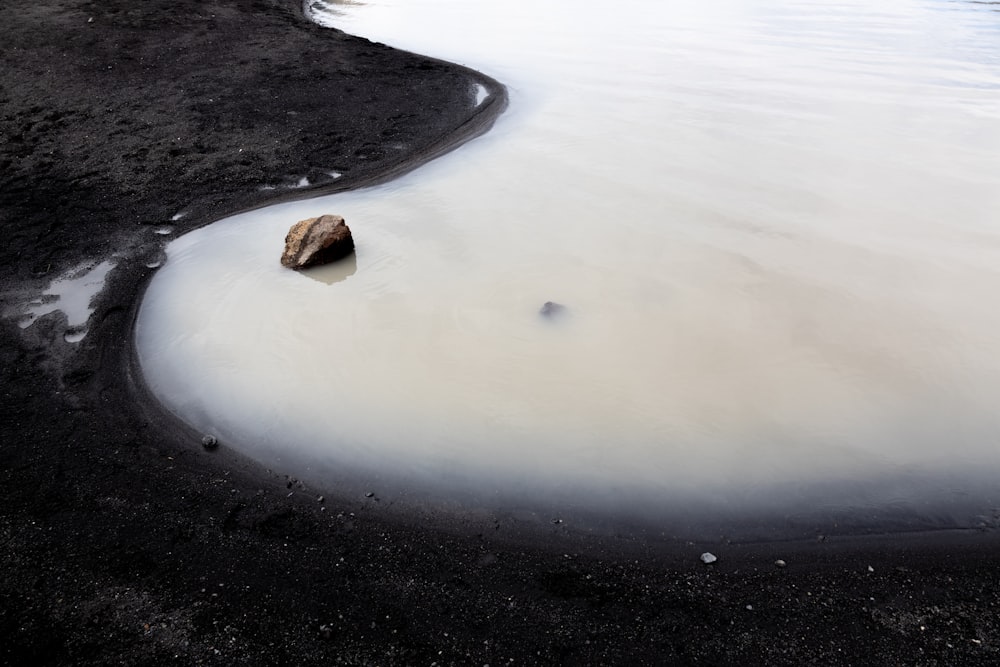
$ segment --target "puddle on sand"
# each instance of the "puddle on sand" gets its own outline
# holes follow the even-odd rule
[[[87,264],[76,268],[55,279],[43,293],[42,297],[28,304],[20,324],[21,328],[26,328],[32,324],[40,317],[58,310],[66,314],[68,330],[64,337],[67,342],[76,343],[85,337],[87,331],[84,327],[93,311],[91,303],[104,287],[106,278],[115,265],[112,261],[106,260],[95,265]]]
[[[489,93],[485,86],[477,83],[474,90],[475,98],[475,105],[478,106],[482,104],[488,97]]]
[[[64,335],[64,340],[69,343],[77,343],[83,340],[89,331],[85,328],[80,328],[68,331]]]

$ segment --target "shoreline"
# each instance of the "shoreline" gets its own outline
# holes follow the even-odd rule
[[[285,187],[280,192],[258,190],[253,193],[245,193],[246,199],[234,209],[207,218],[185,215],[189,223],[184,234],[226,218],[273,205],[381,185],[419,168],[487,132],[506,108],[509,100],[506,88],[496,80],[469,68],[418,54],[410,54],[425,61],[434,62],[459,72],[490,93],[487,98],[475,106],[460,125],[447,134],[431,138],[417,150],[410,151],[397,160],[358,177],[302,187]],[[127,313],[129,344],[121,349],[117,361],[121,375],[127,380],[129,394],[135,399],[136,409],[168,439],[193,449],[196,456],[202,454],[197,446],[203,434],[198,432],[156,399],[143,378],[135,344],[134,327],[147,285],[155,272],[154,268],[143,275],[138,294],[130,303]],[[211,466],[224,469],[234,468],[254,479],[278,489],[281,485],[280,480],[290,478],[284,471],[277,471],[222,442],[219,448],[204,455]],[[331,491],[325,488],[321,493],[330,498]],[[341,494],[341,500],[347,502],[348,498]]]
[[[125,251],[97,303],[87,338],[76,344],[62,342],[59,316],[44,317],[26,332],[7,316],[2,325],[3,382],[0,442],[3,500],[0,512],[0,661],[16,664],[227,664],[518,664],[804,664],[990,664],[1000,651],[1000,560],[993,522],[979,531],[843,536],[820,534],[794,541],[741,543],[723,537],[703,542],[622,532],[598,535],[563,524],[475,514],[464,523],[433,512],[396,516],[368,498],[323,498],[300,481],[270,473],[232,451],[208,452],[149,396],[133,362],[132,323],[162,239],[154,226],[171,223],[179,233],[264,203],[259,184],[322,167],[347,167],[343,180],[281,194],[288,200],[375,182],[422,163],[485,127],[469,126],[466,84],[482,74],[308,24],[294,2],[265,0],[249,11],[227,0],[90,4],[15,1],[0,10],[10,43],[1,73],[0,220],[9,239],[3,255],[4,308],[74,263]],[[292,119],[299,123],[285,149],[234,158],[239,144],[286,130]],[[402,162],[377,150],[384,131],[407,135],[416,149]],[[204,126],[203,150],[174,130]],[[247,81],[275,97],[240,98]],[[703,550],[720,557],[712,567],[698,561]],[[231,102],[211,102],[221,90],[232,94]]]

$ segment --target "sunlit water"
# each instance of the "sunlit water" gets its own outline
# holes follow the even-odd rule
[[[804,503],[812,486],[849,479],[866,495],[837,502],[892,503],[927,494],[928,479],[942,476],[933,493],[962,494],[962,479],[1000,474],[1000,309],[993,304],[1000,289],[1000,15],[991,4],[917,0],[797,2],[770,0],[590,3],[553,0],[525,4],[458,0],[385,0],[306,6],[349,32],[478,68],[509,85],[510,108],[491,133],[387,186],[270,208],[229,218],[176,240],[147,293],[137,326],[138,352],[147,381],[165,405],[194,425],[278,468],[322,481],[346,470],[359,485],[380,483],[383,495],[417,487],[530,505],[557,496],[593,508],[705,501],[738,506],[795,487],[783,502]],[[290,224],[323,213],[343,214],[355,234],[357,259],[310,275],[283,270],[277,261]],[[555,318],[538,314],[546,300],[566,306]]]

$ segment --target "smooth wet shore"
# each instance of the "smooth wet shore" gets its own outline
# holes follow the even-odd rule
[[[992,664],[1000,644],[996,516],[984,516],[979,532],[858,536],[840,524],[807,528],[795,542],[734,544],[722,533],[695,545],[664,534],[608,533],[595,538],[553,518],[541,526],[517,516],[470,516],[461,521],[441,520],[430,507],[424,516],[399,517],[384,509],[378,495],[339,497],[266,472],[223,451],[211,455],[145,396],[129,362],[133,310],[163,241],[156,231],[169,223],[176,234],[274,198],[262,185],[293,183],[335,170],[344,176],[319,187],[352,187],[448,145],[469,121],[469,83],[488,82],[465,70],[318,28],[303,20],[298,3],[263,0],[247,6],[232,2],[16,2],[0,7],[4,42],[0,72],[0,220],[3,225],[0,432],[0,662],[15,664],[509,664],[892,664]],[[25,330],[11,313],[68,268],[117,257],[84,340],[68,344],[59,317],[45,317]],[[405,156],[385,154],[385,134],[410,146]],[[707,550],[720,559],[709,568],[698,559]]]

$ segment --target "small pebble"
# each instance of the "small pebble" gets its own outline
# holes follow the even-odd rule
[[[781,568],[785,568],[787,565],[786,561],[782,560],[783,559],[779,559],[774,562],[776,567]]]
[[[700,555],[700,560],[705,564],[710,564],[714,563],[718,560],[716,556],[710,552],[706,552]]]
[[[375,496],[374,492],[368,491],[370,492],[366,492],[365,495],[366,498],[371,498]]]
[[[204,449],[209,450],[213,450],[218,447],[218,442],[217,438],[213,435],[207,434],[201,439],[201,443]]]
[[[548,301],[544,303],[539,311],[540,315],[551,318],[560,314],[565,310],[565,306],[561,304],[552,301]]]
[[[323,504],[325,501],[325,497],[321,495],[317,497],[317,501],[319,504]]]

